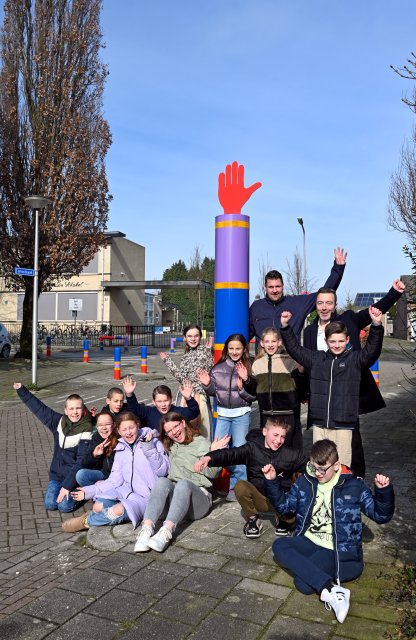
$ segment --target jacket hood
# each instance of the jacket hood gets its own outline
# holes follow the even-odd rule
[[[246,436],[246,441],[249,442],[257,442],[260,444],[264,445],[264,436],[262,432],[262,429],[258,428],[259,429],[253,429],[248,432]]]

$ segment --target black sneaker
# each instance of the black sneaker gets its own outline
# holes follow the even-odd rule
[[[278,536],[291,536],[292,532],[290,525],[286,522],[284,521],[280,521],[277,525],[275,529],[275,535]]]
[[[262,522],[256,516],[247,520],[243,528],[244,535],[248,538],[256,538],[260,536],[263,528]]]

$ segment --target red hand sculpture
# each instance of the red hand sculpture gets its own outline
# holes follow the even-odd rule
[[[224,210],[224,214],[240,214],[243,206],[251,196],[253,192],[262,186],[261,182],[255,183],[249,187],[244,188],[244,165],[239,165],[235,160],[232,165],[228,164],[225,171],[219,174],[218,185],[218,195],[220,203]]]

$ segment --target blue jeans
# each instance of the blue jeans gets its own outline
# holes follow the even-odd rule
[[[88,486],[94,484],[99,480],[104,480],[104,475],[101,470],[85,469],[80,469],[76,475],[76,481],[80,487]]]
[[[241,416],[235,417],[230,417],[218,416],[215,431],[215,437],[221,438],[226,435],[231,435],[231,440],[230,445],[234,447],[238,447],[245,444],[250,422],[250,411]],[[228,467],[231,474],[230,481],[230,490],[233,490],[236,483],[240,480],[247,480],[246,467],[245,465],[237,465]]]
[[[336,582],[335,551],[318,546],[304,535],[286,538],[282,538],[275,541],[272,546],[274,555],[279,564],[290,571],[294,577],[294,584],[298,590],[307,595],[315,593],[320,594],[322,590],[329,581]],[[339,577],[342,582],[356,579],[361,573],[363,568],[358,566],[345,568],[345,563],[339,566]]]
[[[100,498],[95,501],[96,504],[101,503],[103,507],[102,511],[100,512],[91,511],[87,517],[87,522],[89,526],[114,525],[122,523],[129,520],[127,515],[124,510],[122,515],[112,518],[108,513],[109,509],[119,503],[120,501],[108,499]]]
[[[64,483],[56,480],[51,480],[48,484],[44,497],[44,504],[46,509],[52,511],[57,510],[57,509],[61,512],[69,512],[73,511],[79,507],[81,503],[77,503],[69,494],[69,499],[65,498],[59,503],[57,503],[57,499],[60,491]]]

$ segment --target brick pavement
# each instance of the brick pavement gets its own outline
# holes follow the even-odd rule
[[[163,554],[133,555],[131,525],[109,528],[100,528],[70,537],[61,531],[61,514],[44,510],[42,499],[51,452],[52,439],[46,429],[35,420],[21,404],[4,403],[0,409],[0,440],[8,445],[0,450],[0,504],[7,517],[0,533],[0,636],[11,639],[64,638],[155,638],[227,638],[238,634],[241,638],[288,639],[328,638],[332,640],[381,638],[386,630],[393,630],[398,614],[396,608],[384,603],[380,607],[380,595],[391,587],[391,576],[400,561],[415,562],[415,500],[416,482],[414,468],[416,418],[413,414],[415,397],[398,385],[402,377],[401,368],[409,369],[400,353],[394,351],[384,356],[381,375],[388,402],[387,409],[362,419],[363,432],[370,478],[379,469],[392,475],[397,493],[397,511],[393,521],[383,527],[368,523],[374,539],[365,544],[366,569],[362,577],[352,585],[352,608],[345,623],[340,626],[314,597],[306,597],[295,591],[288,575],[274,564],[270,548],[274,535],[270,523],[260,540],[246,540],[242,534],[242,521],[238,508],[219,499],[208,517],[180,528],[173,546]],[[110,386],[108,372],[94,373],[95,382],[104,388]],[[52,394],[46,401],[55,408],[59,406],[57,396]],[[143,383],[144,395],[157,383]],[[76,384],[85,389],[85,383],[81,377]]]

